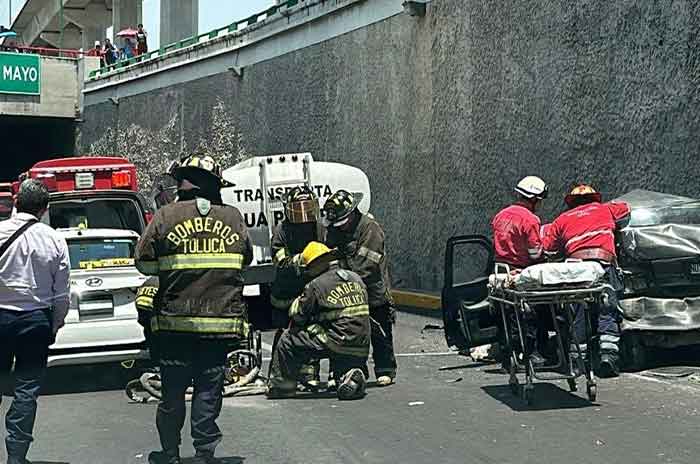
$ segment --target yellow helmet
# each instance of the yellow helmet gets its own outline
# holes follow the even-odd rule
[[[331,252],[331,250],[327,246],[320,242],[312,241],[305,248],[302,253],[302,263],[307,266],[309,265],[317,259]]]

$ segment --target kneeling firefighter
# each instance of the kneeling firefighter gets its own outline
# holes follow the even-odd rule
[[[273,261],[276,271],[276,276],[271,288],[271,303],[277,309],[287,314],[293,301],[302,294],[305,284],[303,269],[301,265],[302,252],[309,243],[314,241],[322,243],[325,239],[325,229],[319,221],[319,206],[317,197],[306,187],[295,187],[283,197],[285,218],[274,230],[271,244]],[[317,360],[301,369],[300,374],[302,383],[314,387],[318,387],[320,365]]]
[[[162,383],[162,397],[158,407],[156,419],[162,450],[150,453],[148,460],[152,464],[179,464],[180,433],[186,416],[185,394],[188,387],[194,383],[191,417],[191,432],[196,452],[194,463],[215,463],[214,450],[223,437],[216,423],[222,407],[222,393],[228,349],[233,341],[245,340],[248,334],[247,311],[243,298],[243,269],[252,261],[253,251],[245,223],[238,209],[222,204],[220,190],[223,185],[218,164],[209,156],[192,155],[176,168],[174,174],[178,184],[177,201],[158,210],[139,241],[136,251],[136,266],[143,274],[159,276],[159,287],[154,299],[151,327],[159,349],[159,360]]]
[[[368,295],[361,278],[352,271],[341,269],[333,252],[322,243],[312,242],[303,251],[301,259],[306,268],[305,274],[309,282],[304,289],[302,295],[293,302],[290,308],[290,317],[293,322],[293,327],[284,331],[279,340],[273,353],[267,397],[274,398],[295,396],[299,369],[313,359],[329,358],[333,366],[338,398],[342,400],[359,399],[365,395],[366,379],[363,372],[369,352],[370,335]]]
[[[341,258],[341,266],[354,272],[361,277],[367,288],[372,327],[371,334],[375,375],[377,380],[377,386],[389,386],[395,382],[397,367],[393,343],[393,326],[396,316],[393,298],[390,291],[390,281],[388,269],[388,259],[386,255],[384,230],[371,214],[364,214],[357,210],[363,195],[350,193],[344,190],[338,190],[325,201],[323,210],[327,224],[327,243],[329,247],[337,248]]]
[[[565,202],[569,210],[561,214],[548,228],[543,240],[545,252],[569,258],[599,262],[605,270],[605,279],[609,290],[601,304],[594,306],[593,323],[593,331],[597,328],[599,355],[598,375],[602,377],[616,377],[619,373],[619,348],[621,312],[618,307],[618,298],[623,289],[622,275],[618,268],[614,232],[628,220],[631,212],[628,204],[621,202],[602,203],[602,195],[589,185],[578,185],[566,196]],[[575,332],[578,340],[584,340],[586,317],[583,304],[576,307]]]

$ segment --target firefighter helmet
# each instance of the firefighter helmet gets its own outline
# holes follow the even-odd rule
[[[602,202],[602,197],[601,193],[595,190],[591,185],[585,184],[580,184],[572,189],[570,193],[565,198],[565,203],[570,207],[592,202]]]
[[[317,197],[306,187],[295,187],[285,195],[283,200],[285,211],[285,216],[289,222],[297,224],[314,222],[318,221],[319,213],[319,206]]]
[[[196,185],[196,180],[205,178],[216,182],[221,186],[225,185],[221,175],[221,170],[220,166],[211,156],[199,154],[194,154],[187,157],[176,166],[172,166],[172,175],[179,181],[186,179]]]
[[[333,251],[324,244],[319,242],[313,241],[307,244],[302,253],[302,263],[307,266],[311,264],[316,260],[321,257]]]
[[[363,193],[351,193],[345,190],[338,190],[327,199],[324,205],[323,210],[327,224],[337,227],[346,223],[351,213],[357,209],[363,197]]]
[[[527,176],[520,180],[520,182],[515,186],[515,191],[522,196],[529,199],[533,199],[533,198],[542,200],[546,198],[548,194],[548,186],[544,180],[536,176]]]

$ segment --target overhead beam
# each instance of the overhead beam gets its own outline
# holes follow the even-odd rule
[[[20,31],[21,37],[24,43],[29,45],[33,43],[59,13],[61,9],[61,6],[65,6],[70,0],[59,0],[55,1],[45,2],[43,7],[35,14],[31,22],[27,26],[27,27]]]

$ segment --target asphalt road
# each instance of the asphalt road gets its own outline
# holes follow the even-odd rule
[[[365,400],[339,403],[332,395],[301,395],[296,399],[270,401],[262,397],[227,399],[219,422],[226,436],[217,453],[225,464],[240,463],[499,463],[700,463],[700,419],[700,390],[685,377],[670,379],[628,373],[615,380],[600,382],[598,404],[589,404],[584,393],[572,394],[561,384],[537,384],[535,406],[529,407],[511,395],[506,378],[491,366],[480,365],[457,355],[446,353],[441,331],[420,331],[427,324],[440,324],[439,320],[401,313],[396,338],[400,369],[398,383],[390,388],[371,388]],[[108,464],[145,463],[148,452],[159,447],[154,422],[155,404],[130,404],[121,389],[122,379],[105,379],[105,369],[92,372],[63,369],[51,372],[46,395],[41,398],[34,443],[29,456],[35,463]],[[192,456],[191,442],[185,429],[182,456]],[[8,398],[2,404],[3,414],[9,404]]]

